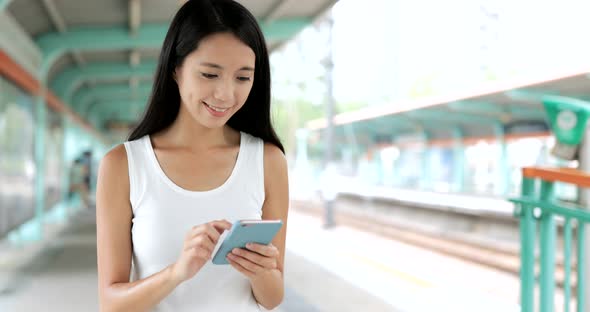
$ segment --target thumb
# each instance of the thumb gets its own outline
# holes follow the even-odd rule
[[[211,224],[220,234],[224,232],[226,230],[230,230],[232,226],[232,223],[224,219],[225,220],[216,220],[211,222]]]

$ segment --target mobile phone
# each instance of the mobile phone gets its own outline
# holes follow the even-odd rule
[[[247,243],[256,243],[264,245],[268,245],[272,240],[282,226],[282,220],[240,220],[235,222],[230,230],[225,236],[219,247],[212,257],[212,263],[219,265],[225,264],[229,264],[226,258],[227,254],[231,252],[235,248],[245,248]]]

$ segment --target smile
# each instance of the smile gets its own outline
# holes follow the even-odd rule
[[[217,112],[220,112],[221,113],[226,111],[230,108],[221,108],[213,106],[212,106],[203,101],[201,102],[206,105],[209,108]]]

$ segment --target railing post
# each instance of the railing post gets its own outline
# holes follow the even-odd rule
[[[521,312],[534,312],[534,285],[535,281],[534,272],[534,267],[535,261],[534,257],[535,235],[535,221],[533,217],[533,207],[522,204],[521,209],[520,227],[521,247],[521,265],[520,269],[521,285]],[[522,197],[534,197],[534,180],[529,178],[523,178],[522,185]]]
[[[570,280],[571,268],[571,252],[572,230],[572,221],[570,217],[566,217],[563,229],[564,251],[564,281],[563,285],[564,293],[564,312],[570,312],[571,288]]]
[[[540,275],[540,312],[552,312],[554,309],[555,274],[555,250],[556,230],[554,217],[552,213],[548,212],[543,212],[540,223],[540,264],[541,268]],[[548,181],[541,181],[541,190],[540,199],[544,202],[551,202],[553,198],[553,183]]]
[[[586,304],[585,297],[587,295],[585,289],[585,268],[586,263],[585,254],[586,256],[585,247],[585,223],[580,221],[579,220],[578,225],[577,250],[578,255],[577,264],[577,312],[584,312]]]

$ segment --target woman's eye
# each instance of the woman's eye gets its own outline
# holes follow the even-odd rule
[[[250,77],[238,77],[238,80],[243,81],[250,81]]]
[[[202,76],[206,78],[211,79],[216,78],[217,76],[216,74],[202,73],[201,74]]]

